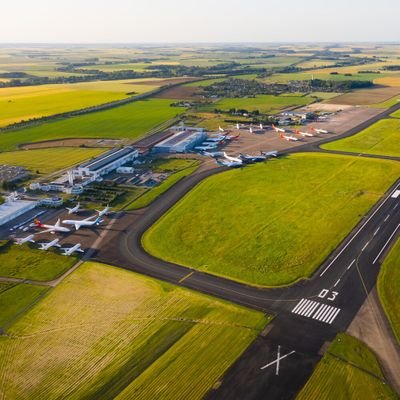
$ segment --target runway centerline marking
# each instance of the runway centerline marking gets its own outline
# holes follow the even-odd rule
[[[190,273],[186,275],[177,282],[181,283],[183,282],[195,273],[194,272],[194,271],[190,272]]]
[[[388,214],[384,220],[385,223],[390,217],[390,214]]]
[[[334,285],[335,288],[339,283],[341,279],[339,278]]]
[[[342,249],[328,265],[321,273],[320,276],[321,278],[325,273],[331,266],[340,256],[355,238],[369,222],[387,201],[400,185],[400,182],[391,193],[391,194],[387,196],[367,220],[357,231],[353,236]]]
[[[382,248],[376,257],[373,262],[374,265],[378,259],[385,249],[393,237],[396,233],[400,226],[400,224],[398,224],[396,228],[392,233],[391,235]]]
[[[276,375],[279,375],[280,361],[291,355],[295,353],[295,351],[293,350],[286,354],[282,356],[281,357],[280,352],[281,346],[279,345],[278,344],[277,359],[261,367],[260,366],[260,370],[263,370],[275,364],[276,364]]]
[[[348,271],[356,261],[356,259],[354,259],[349,265],[347,268]]]
[[[373,236],[376,236],[380,229],[380,227],[378,227],[373,234]]]
[[[362,253],[365,249],[366,249],[370,242],[368,241],[363,247],[361,250]]]

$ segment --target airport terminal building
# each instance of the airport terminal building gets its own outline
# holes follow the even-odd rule
[[[5,224],[36,207],[38,203],[37,201],[23,200],[8,200],[0,206],[0,226]]]
[[[152,151],[155,153],[183,153],[187,152],[191,150],[196,146],[204,141],[207,137],[206,131],[202,128],[186,127],[164,140],[160,142],[154,146]]]

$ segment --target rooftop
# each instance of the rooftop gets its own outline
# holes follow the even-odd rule
[[[27,207],[37,203],[36,201],[24,200],[14,200],[16,201],[11,201],[3,203],[0,207],[0,221],[4,218],[14,214],[21,210],[26,208]]]
[[[80,168],[87,168],[92,171],[98,170],[106,166],[124,156],[136,151],[133,147],[128,146],[123,148],[111,150],[95,158],[80,165]]]

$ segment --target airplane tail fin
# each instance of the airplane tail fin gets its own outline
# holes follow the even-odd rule
[[[60,226],[60,219],[58,219],[55,225],[56,227]]]
[[[33,221],[35,225],[39,226],[43,225],[42,224],[40,220],[36,218],[37,219],[33,219],[35,220]]]

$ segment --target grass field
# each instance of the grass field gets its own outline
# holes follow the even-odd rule
[[[303,388],[297,397],[297,400],[315,400],[319,399],[330,400],[386,399],[399,399],[395,393],[385,381],[378,361],[372,351],[365,345],[353,337],[343,334],[339,334],[330,346],[322,359],[317,366],[308,382]]]
[[[399,239],[392,249],[382,265],[378,280],[378,291],[381,302],[387,315],[399,344],[400,344],[400,267],[400,241]]]
[[[400,118],[400,110],[397,111],[391,114],[392,117],[396,118]]]
[[[158,197],[169,189],[180,180],[196,171],[199,166],[200,162],[196,160],[173,159],[171,160],[161,160],[165,162],[153,169],[154,172],[175,171],[164,181],[161,184],[150,189],[126,207],[125,210],[132,210],[142,208],[147,206]]]
[[[269,320],[263,313],[256,312],[120,269],[96,263],[85,263],[27,313],[7,329],[8,337],[0,337],[0,395],[4,398],[27,398],[112,399],[117,398],[152,399],[201,399],[218,381],[227,369],[255,338]]]
[[[16,165],[24,167],[35,173],[37,170],[41,174],[46,174],[69,167],[96,156],[107,150],[108,149],[93,148],[63,147],[61,148],[38,149],[32,150],[24,150],[0,153],[0,164]]]
[[[193,268],[257,285],[271,286],[288,284],[310,275],[348,233],[398,176],[400,172],[400,165],[396,162],[364,159],[346,156],[303,153],[215,175],[202,182],[146,232],[143,238],[143,244],[147,251],[157,257]]]
[[[151,129],[183,112],[183,110],[170,107],[170,101],[161,99],[152,99],[150,100],[142,100],[131,103],[104,111],[96,112],[80,116],[73,117],[52,122],[43,123],[32,127],[8,132],[0,133],[0,151],[13,150],[21,143],[36,142],[47,140],[66,138],[123,138],[136,139],[143,135]]]
[[[16,318],[28,308],[33,305],[35,301],[49,289],[43,286],[38,286],[26,284],[0,283],[0,328],[5,329],[7,325],[12,323],[15,318]]]
[[[337,75],[330,75],[327,71],[327,69],[317,70],[304,72],[292,73],[278,73],[263,79],[266,82],[272,82],[285,83],[292,80],[311,80],[314,76],[314,79],[337,81],[357,80],[368,81],[373,81],[376,79],[381,78],[385,76],[384,74],[374,73],[366,73],[361,74],[355,73],[350,76],[345,75],[340,73]]]
[[[32,248],[27,245],[13,245],[4,241],[0,241],[0,276],[5,277],[10,277],[19,278],[42,281],[48,281],[56,278],[69,269],[77,262],[77,258],[73,256],[71,257],[64,257],[52,251],[42,251]]]
[[[315,100],[307,96],[288,96],[260,95],[253,98],[229,98],[223,99],[215,103],[201,107],[199,111],[211,111],[217,108],[224,110],[228,110],[233,108],[240,109],[245,109],[249,111],[259,110],[260,112],[267,113],[275,112],[288,107],[306,105]]]
[[[337,150],[360,153],[395,156],[400,157],[400,144],[399,140],[400,134],[400,120],[394,119],[385,119],[379,121],[357,134],[343,139],[322,145],[321,148],[332,150]]]
[[[141,80],[128,80],[126,81],[109,81],[71,84],[65,84],[2,88],[0,91],[0,107],[1,111],[0,120],[0,127],[24,120],[51,115],[84,108],[125,98],[129,95],[139,94],[156,89],[158,87],[144,84],[131,84],[134,82],[141,82]]]

